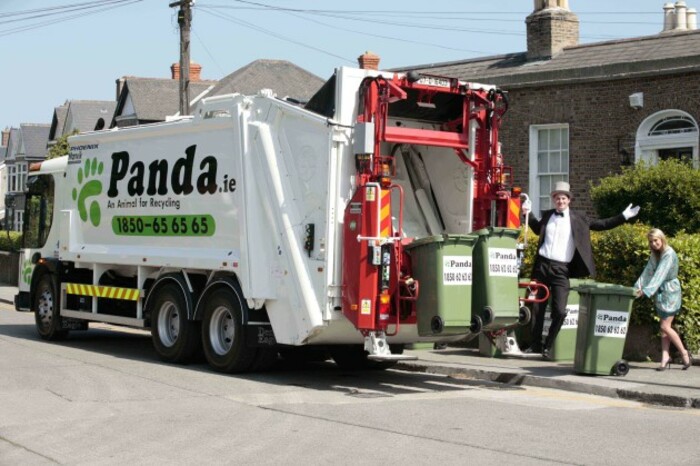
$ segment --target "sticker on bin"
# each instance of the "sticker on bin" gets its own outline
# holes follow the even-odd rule
[[[518,273],[517,255],[515,250],[506,248],[489,248],[489,275],[492,276],[517,277]]]
[[[620,338],[625,338],[627,333],[629,316],[627,312],[604,310],[597,310],[594,331],[594,336],[598,336]]]
[[[567,314],[561,326],[561,330],[572,329],[578,329],[579,304],[574,305],[567,305],[566,310],[567,310]],[[545,318],[543,330],[543,335],[548,335],[551,324],[551,318],[548,313],[546,318]],[[546,311],[549,312],[549,307]]]
[[[443,285],[472,285],[472,256],[443,256]]]

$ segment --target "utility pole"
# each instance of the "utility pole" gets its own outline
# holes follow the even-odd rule
[[[180,68],[179,91],[179,102],[180,116],[189,115],[190,111],[189,105],[190,101],[189,95],[190,73],[190,35],[192,14],[191,10],[194,0],[180,0],[169,4],[170,8],[179,7],[178,16],[178,23],[180,31]]]

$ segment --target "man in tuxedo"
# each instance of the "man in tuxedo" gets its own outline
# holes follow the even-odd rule
[[[633,207],[631,203],[621,214],[607,219],[589,219],[584,212],[569,209],[572,196],[568,182],[556,182],[554,189],[551,193],[552,202],[555,208],[544,212],[540,221],[531,212],[532,207],[529,199],[523,202],[522,209],[533,232],[539,236],[538,247],[531,278],[544,284],[549,288],[551,297],[551,323],[546,340],[542,342],[546,303],[535,304],[535,314],[531,352],[541,353],[544,360],[551,360],[551,348],[565,318],[569,289],[569,278],[577,278],[596,275],[590,239],[590,230],[600,231],[615,228],[639,213],[639,206]]]

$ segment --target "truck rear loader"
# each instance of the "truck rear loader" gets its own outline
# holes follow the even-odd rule
[[[470,299],[449,303],[451,317],[436,315],[435,288],[479,287],[473,282],[471,249],[438,257],[434,272],[418,281],[416,269],[426,254],[410,244],[442,245],[456,238],[456,244],[474,232],[519,228],[519,195],[509,184],[511,170],[504,165],[497,134],[507,105],[506,94],[494,87],[435,76],[340,68],[307,104],[279,98],[266,89],[253,96],[234,94],[203,99],[194,109],[194,115],[155,124],[83,133],[69,138],[70,155],[30,166],[17,309],[34,311],[37,330],[44,340],[58,340],[75,330],[86,330],[92,321],[150,330],[156,352],[165,361],[185,363],[202,351],[211,367],[224,373],[266,369],[281,355],[302,347],[328,351],[338,364],[348,367],[388,367],[400,359],[403,345],[420,341],[450,342],[495,326],[500,311],[480,302],[478,313]],[[508,304],[516,309],[516,324],[530,319],[517,298],[517,267],[514,240],[511,253],[500,254],[493,274],[507,278]]]

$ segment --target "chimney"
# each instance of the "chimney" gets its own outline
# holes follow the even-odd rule
[[[196,63],[192,62],[190,62],[190,82],[194,82],[201,81],[201,72],[202,66]]]
[[[664,15],[664,19],[663,28],[662,32],[665,32],[673,30],[675,23],[675,9],[673,3],[666,3],[663,5]]]
[[[201,81],[201,72],[202,66],[194,62],[190,62],[190,82],[194,82]],[[180,80],[180,66],[179,62],[171,64],[171,76],[173,80]]]
[[[680,0],[675,3],[675,25],[674,30],[683,31],[687,29],[687,7],[685,1]]]
[[[11,128],[7,127],[2,131],[2,141],[0,145],[2,147],[7,147],[9,141],[10,133],[10,129]]]
[[[566,47],[578,45],[579,41],[579,18],[569,10],[568,0],[534,0],[534,11],[526,18],[527,36],[527,59],[549,59]]]
[[[696,30],[697,28],[697,12],[695,8],[688,8],[686,13],[687,17],[687,26],[688,30]]]
[[[361,69],[378,70],[379,63],[380,57],[369,51],[366,51],[364,54],[358,57],[358,63]]]

